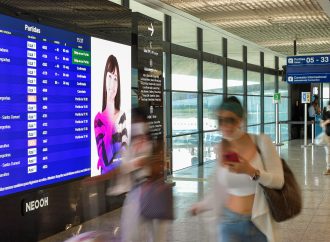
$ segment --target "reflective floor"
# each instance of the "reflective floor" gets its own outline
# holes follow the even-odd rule
[[[282,242],[291,242],[330,241],[330,176],[323,175],[326,166],[325,159],[325,151],[323,147],[315,146],[310,146],[306,148],[301,148],[303,140],[295,140],[285,144],[277,149],[281,155],[287,162],[294,172],[301,186],[303,192],[304,206],[302,213],[294,219],[281,223]],[[205,216],[192,217],[186,212],[190,205],[202,197],[208,186],[206,178],[211,174],[215,166],[215,162],[210,162],[201,167],[192,167],[176,172],[173,177],[175,197],[176,218],[170,226],[168,241],[187,242],[201,242],[208,241],[205,223]],[[109,234],[109,241],[119,241],[118,236],[120,215],[121,211],[119,209],[103,215],[71,229],[48,238],[41,242],[63,241],[71,237],[75,234],[93,230],[104,231]]]

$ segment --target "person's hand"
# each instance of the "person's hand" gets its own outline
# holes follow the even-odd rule
[[[195,216],[202,212],[203,210],[200,203],[196,203],[192,205],[189,209],[189,213],[193,216]]]
[[[130,162],[134,169],[141,168],[145,166],[147,161],[147,157],[143,156],[138,156],[140,157],[137,157],[132,160],[130,161],[132,162]]]
[[[248,174],[248,175],[252,174],[255,169],[250,165],[250,162],[240,156],[239,157],[239,162],[225,161],[223,162],[226,167],[227,167],[229,171],[233,173],[244,174]]]
[[[325,120],[323,124],[326,125],[330,123],[330,119],[326,119],[328,120]]]

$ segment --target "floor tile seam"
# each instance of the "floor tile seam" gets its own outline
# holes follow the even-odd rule
[[[305,238],[306,234],[306,232],[307,234],[312,224],[312,222],[315,216],[317,216],[316,213],[313,213],[305,231],[304,232],[302,237],[301,237],[302,239]],[[324,191],[322,194],[322,199],[320,199],[320,201],[315,209],[317,211],[319,209],[322,202],[325,198],[326,195]]]
[[[305,238],[306,234],[309,230],[312,224],[312,222],[315,216],[317,216],[316,213],[313,213],[310,220],[309,221],[309,222],[306,229],[303,234],[302,239]],[[320,201],[316,209],[316,212],[319,208],[321,203]],[[323,192],[323,199],[325,195]],[[322,200],[323,200],[322,198],[321,202]]]

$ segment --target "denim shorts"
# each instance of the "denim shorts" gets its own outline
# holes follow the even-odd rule
[[[251,220],[251,215],[242,215],[231,211],[225,208],[223,212],[223,215],[221,219],[219,227],[220,231],[220,235],[219,242],[267,242],[266,236],[255,226]]]

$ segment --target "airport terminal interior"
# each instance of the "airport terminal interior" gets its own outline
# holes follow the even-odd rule
[[[106,191],[114,185],[114,175],[107,180],[97,180],[104,168],[98,159],[97,118],[104,110],[105,84],[109,59],[114,58],[120,68],[119,86],[121,109],[119,113],[127,126],[126,137],[130,140],[132,107],[143,106],[147,111],[153,137],[161,141],[164,166],[164,180],[173,186],[175,219],[169,223],[167,241],[180,242],[210,242],[211,215],[207,213],[192,216],[188,208],[205,197],[210,188],[210,179],[217,166],[217,145],[222,139],[216,110],[225,98],[231,96],[237,97],[246,112],[242,129],[251,134],[265,134],[269,136],[280,156],[284,158],[296,177],[302,191],[303,209],[297,217],[280,223],[280,242],[324,242],[330,240],[330,169],[326,176],[328,158],[325,146],[316,140],[324,131],[320,125],[323,110],[330,104],[330,0],[214,0],[210,1],[178,0],[82,0],[66,1],[36,0],[30,1],[16,0],[10,1],[0,0],[0,121],[0,180],[0,212],[1,216],[0,241],[87,242],[94,232],[103,234],[107,241],[120,242],[122,206],[125,194],[115,196]],[[317,96],[318,106],[320,112],[312,118],[308,116],[308,108]],[[24,141],[15,125],[21,125],[20,118],[24,116]],[[15,76],[17,80],[23,76],[28,84],[8,80]],[[141,230],[141,241],[147,241],[146,231]],[[96,182],[90,182],[89,176],[94,177]],[[25,111],[12,111],[21,109],[23,102]],[[15,135],[10,134],[10,129],[15,129]],[[14,149],[16,145],[24,148]]]
[[[324,242],[329,241],[330,201],[330,177],[322,175],[325,169],[325,155],[324,148],[319,146],[311,146],[304,148],[300,148],[304,143],[300,140],[295,140],[278,147],[278,151],[282,157],[286,159],[293,170],[302,189],[304,206],[301,214],[295,218],[280,224],[281,228],[281,241],[286,242],[313,242],[311,241]],[[215,162],[208,162],[201,166],[195,166],[183,169],[177,172],[171,177],[171,181],[175,182],[174,190],[175,200],[175,210],[176,218],[171,224],[168,233],[168,241],[183,242],[188,242],[192,241],[196,242],[209,241],[207,228],[209,227],[209,215],[200,215],[195,217],[191,216],[188,210],[191,205],[201,199],[208,190],[208,177],[214,170],[215,166]],[[90,231],[100,231],[104,232],[108,235],[109,241],[120,241],[119,230],[121,209],[117,209],[87,222],[45,239],[40,242],[49,242],[64,241],[71,238],[75,235]]]

